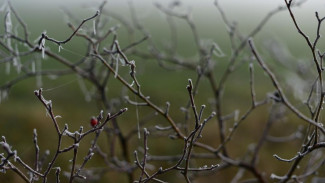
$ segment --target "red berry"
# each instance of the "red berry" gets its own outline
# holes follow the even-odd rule
[[[98,120],[94,117],[92,117],[90,123],[92,127],[94,127],[98,125]]]

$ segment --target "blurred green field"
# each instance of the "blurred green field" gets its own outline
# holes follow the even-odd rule
[[[91,128],[88,121],[92,116],[96,116],[101,109],[100,105],[94,101],[86,101],[85,96],[80,88],[79,78],[73,74],[56,78],[42,77],[42,86],[38,86],[38,78],[31,78],[18,83],[11,88],[8,98],[0,102],[0,135],[5,136],[7,140],[24,160],[30,163],[34,161],[33,128],[37,128],[41,152],[55,149],[52,142],[58,141],[55,130],[44,108],[34,95],[34,91],[40,87],[44,88],[44,97],[53,101],[54,113],[63,117],[58,120],[62,128],[66,122],[71,129],[77,130],[82,125],[87,129]],[[147,60],[134,56],[130,56],[129,60],[135,60],[137,65],[137,75],[144,94],[149,95],[152,101],[163,107],[168,100],[171,105],[170,114],[177,121],[184,121],[184,115],[180,110],[189,100],[186,88],[188,78],[196,79],[196,72],[187,69],[177,70],[167,70],[159,66],[156,60]],[[287,12],[283,11],[274,16],[254,39],[256,46],[265,60],[270,66],[277,76],[293,104],[298,105],[300,101],[294,95],[294,91],[287,79],[288,74],[293,73],[293,69],[274,60],[267,45],[274,40],[288,49],[290,60],[300,60],[304,63],[310,61],[311,57],[304,41],[295,30]],[[44,2],[34,2],[28,6],[24,2],[13,0],[12,3],[26,22],[29,28],[31,40],[36,39],[45,29],[48,35],[60,40],[65,39],[71,32],[67,25],[67,18],[59,7],[66,6],[79,20],[92,15],[100,1],[81,3],[73,1],[66,4],[62,2],[55,3],[51,2],[47,7]],[[212,1],[207,1],[201,4],[192,1],[184,1],[185,7],[192,5],[194,22],[202,39],[215,41],[227,56],[217,59],[214,75],[218,81],[223,73],[231,53],[229,39],[223,22]],[[228,114],[237,109],[242,115],[251,104],[249,81],[248,61],[242,65],[235,73],[231,75],[225,87],[223,104],[223,113]],[[262,133],[271,106],[270,104],[255,110],[245,121],[241,126],[240,133],[236,133],[233,140],[227,146],[230,150],[230,155],[234,157],[241,156],[251,143],[255,143]],[[281,2],[262,6],[263,2],[247,0],[248,5],[255,4],[257,8],[252,7],[242,8],[238,1],[224,2],[224,9],[231,19],[237,22],[240,31],[245,35],[249,33],[265,15],[269,11],[277,7]],[[170,41],[170,34],[165,16],[150,4],[141,3],[135,4],[137,12],[144,27],[148,29],[154,41],[162,48]],[[290,143],[264,144],[258,166],[266,170],[266,174],[282,172],[291,166],[275,160],[273,153],[289,158],[295,155],[301,142],[297,140]],[[196,60],[198,56],[192,35],[187,24],[180,20],[176,20],[178,39],[178,55]],[[318,1],[306,2],[302,7],[297,9],[297,16],[304,29],[313,36],[316,24],[314,13],[315,9],[324,6],[324,2]],[[179,154],[182,150],[182,144],[178,141],[160,138],[150,138],[149,143],[150,151],[151,155],[167,155]],[[81,38],[75,37],[69,44],[65,45],[59,54],[72,61],[76,61],[83,57],[86,49],[85,41]],[[271,135],[285,136],[294,132],[298,125],[307,125],[289,113],[285,121],[276,122],[270,131]],[[271,82],[255,62],[255,86],[258,100],[264,99],[267,94],[274,91]],[[204,104],[208,105],[203,116],[208,116],[215,107],[210,103],[213,96],[211,88],[207,79],[203,79],[195,99],[197,106]],[[136,108],[129,104],[122,102],[121,106],[129,108],[129,112],[118,119],[122,132],[126,134],[137,127]],[[202,141],[215,147],[219,144],[218,127],[215,119],[208,123],[203,134]],[[126,2],[120,2],[114,7],[114,1],[107,1],[106,10],[122,15],[126,20],[133,22]],[[108,90],[109,99],[121,98],[123,86],[111,76],[109,83]],[[0,86],[17,76],[15,69],[11,67],[11,74],[6,74],[6,64],[0,64]],[[128,178],[115,173],[107,173],[105,182],[126,182]],[[118,38],[121,45],[125,47],[128,43],[128,33],[123,25],[118,31]],[[17,182],[22,180],[9,172],[5,174],[0,174],[0,179],[2,183]],[[64,66],[46,58],[42,63],[43,69],[64,68]],[[151,128],[157,124],[164,126],[169,124],[162,117],[156,116],[145,126]],[[224,172],[220,172],[216,175],[221,180],[230,180],[236,170],[230,168]],[[138,107],[138,114],[141,120],[154,111],[145,107]],[[134,138],[129,144],[131,150],[143,145],[142,139]],[[100,158],[95,156],[87,166],[105,166]],[[217,161],[203,160],[196,162],[199,167],[205,164],[219,163]],[[103,136],[100,140],[103,149],[109,151],[109,145]],[[58,52],[58,46],[47,42],[46,45],[54,52]],[[205,175],[196,182],[211,182],[211,177]],[[177,174],[164,177],[167,182],[175,182],[174,176],[181,176]],[[67,162],[71,157],[72,153],[62,156],[62,162]],[[127,68],[122,68],[119,74],[127,76],[129,72]],[[107,27],[116,25],[118,21],[111,19]],[[27,62],[36,58],[26,57],[21,62]],[[92,138],[88,138],[82,145],[87,146]],[[145,49],[147,45],[144,41],[139,47]],[[88,149],[84,149],[79,157],[87,153]],[[91,27],[93,22],[88,22],[84,26]],[[2,26],[4,12],[0,12]],[[89,83],[85,82],[85,86],[91,91]],[[302,111],[306,112],[307,108],[299,107]],[[320,49],[325,48],[325,44],[321,43]],[[104,44],[110,44],[111,37]],[[310,73],[309,77],[313,77],[316,73]],[[229,129],[232,123],[226,124]],[[134,95],[128,93],[133,100]],[[159,162],[151,164],[158,166]],[[246,177],[252,177],[248,172]],[[244,59],[244,54],[239,57]],[[155,144],[161,144],[158,148]],[[132,150],[130,155],[133,159]]]

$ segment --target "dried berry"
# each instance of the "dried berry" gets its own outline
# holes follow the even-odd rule
[[[98,125],[98,120],[94,117],[92,117],[90,121],[91,126],[94,127]]]

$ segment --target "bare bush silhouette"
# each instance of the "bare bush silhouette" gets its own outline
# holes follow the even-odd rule
[[[46,109],[46,113],[54,127],[57,141],[49,143],[46,138],[38,136],[37,131],[42,130],[35,127],[33,137],[35,156],[26,161],[9,141],[2,135],[0,169],[3,174],[11,170],[26,182],[92,182],[105,181],[105,173],[112,172],[127,177],[128,182],[179,182],[210,181],[206,177],[213,176],[223,182],[301,182],[322,180],[325,158],[322,150],[325,146],[324,137],[325,130],[321,118],[325,94],[323,84],[323,60],[325,54],[318,48],[321,41],[321,25],[325,18],[315,13],[317,23],[316,36],[313,40],[301,28],[294,12],[294,7],[302,5],[305,1],[284,0],[284,4],[266,14],[247,35],[241,34],[235,22],[230,21],[220,2],[216,0],[214,4],[224,23],[229,36],[231,51],[227,56],[216,42],[210,41],[204,42],[201,38],[190,12],[177,11],[182,7],[181,1],[172,1],[166,5],[156,3],[157,10],[164,14],[169,27],[171,39],[165,47],[158,46],[150,32],[141,22],[132,1],[128,5],[132,19],[131,23],[104,8],[106,3],[102,2],[95,13],[82,20],[74,17],[68,9],[63,9],[69,18],[78,22],[67,24],[72,31],[62,41],[44,31],[35,42],[30,40],[28,24],[9,1],[5,1],[3,5],[4,32],[0,35],[1,57],[0,62],[1,66],[14,67],[18,73],[0,85],[0,101],[7,97],[11,88],[30,77],[77,75],[79,80],[94,88],[92,92],[84,91],[87,100],[95,100],[99,107],[97,117],[91,118],[89,127],[80,126],[77,130],[59,123],[61,116],[55,114],[52,101],[45,98],[42,87],[34,91],[35,96]],[[292,97],[276,71],[265,61],[254,44],[254,38],[274,15],[283,11],[287,11],[297,31],[306,42],[310,52],[313,68],[303,71],[313,76],[305,83],[308,91],[306,97],[298,101]],[[140,60],[156,60],[159,66],[165,69],[195,73],[195,77],[183,82],[184,90],[182,95],[187,97],[180,110],[171,111],[172,103],[168,101],[161,103],[153,99],[158,96],[153,93],[147,93],[137,75],[137,66],[143,64]],[[232,84],[235,74],[247,67],[247,96],[249,103],[244,112],[227,105],[234,96],[227,93],[226,87]],[[189,59],[177,53],[179,45],[176,21],[183,21],[187,24],[196,47],[197,57]],[[70,59],[60,53],[71,40],[78,38],[88,45],[80,60]],[[256,91],[256,74],[267,76],[273,88],[264,97]],[[206,97],[206,105],[197,105],[197,99],[203,81],[209,84],[213,98]],[[128,129],[122,129],[120,117],[128,115],[130,106],[134,108],[137,115]],[[122,86],[120,97],[111,98],[107,88],[110,83],[116,81]],[[36,64],[47,58],[62,65],[59,69],[46,69],[41,66],[36,68]],[[267,154],[266,144],[271,147],[281,143],[291,147],[272,155]],[[284,124],[278,122],[286,118],[290,120],[291,131],[283,131],[279,137],[272,128],[287,128]],[[54,152],[45,151],[43,158],[39,145],[40,140],[54,145]],[[127,29],[128,44],[123,47],[119,40],[118,29]],[[150,151],[162,145],[167,149],[179,148],[169,154],[155,154]],[[104,162],[105,167],[87,166],[95,154]],[[274,52],[273,57],[283,63],[292,66],[271,47]],[[109,150],[103,149],[98,141],[100,138],[107,139]],[[227,59],[226,67],[216,67],[215,62],[220,59]],[[145,116],[139,117],[138,112],[140,108],[150,108]],[[71,155],[71,160],[67,162],[60,162],[63,154]],[[117,20],[121,25],[108,25],[110,18]],[[267,120],[254,119],[262,111]],[[283,152],[297,155],[284,159]],[[163,143],[149,143],[156,139],[165,139]],[[243,126],[246,122],[252,126],[248,132]],[[243,139],[251,136],[255,138],[253,142],[248,142]],[[90,144],[81,143],[88,137],[92,138]],[[13,27],[19,27],[23,34],[19,34]],[[175,117],[175,113],[185,117],[181,120]],[[293,70],[299,75],[302,69]],[[31,62],[24,58],[33,56]],[[81,149],[86,149],[86,154],[80,153]],[[52,51],[55,45],[59,52]],[[179,98],[175,95],[167,98]],[[32,159],[33,164],[26,163]],[[273,163],[267,164],[271,158]],[[142,44],[148,46],[143,49]],[[135,143],[136,139],[142,143]],[[207,140],[206,136],[213,139]]]

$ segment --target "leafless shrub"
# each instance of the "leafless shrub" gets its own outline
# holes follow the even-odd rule
[[[45,139],[38,136],[36,128],[33,139],[35,150],[34,164],[30,166],[4,136],[0,143],[3,149],[1,154],[0,169],[2,173],[13,171],[26,182],[59,182],[64,179],[70,182],[79,181],[91,182],[101,180],[104,174],[112,171],[127,175],[129,182],[165,182],[165,175],[175,174],[182,175],[181,180],[192,182],[204,176],[213,175],[226,179],[218,174],[231,170],[229,182],[303,182],[312,179],[316,182],[320,179],[315,176],[323,167],[325,158],[321,149],[325,147],[324,136],[325,131],[321,118],[325,94],[323,83],[323,61],[325,53],[318,49],[321,36],[321,25],[325,19],[316,12],[315,17],[317,21],[316,37],[313,41],[301,28],[293,10],[293,6],[300,6],[304,1],[285,0],[283,5],[266,14],[249,34],[243,35],[237,28],[237,24],[229,20],[220,2],[216,0],[214,4],[224,22],[230,40],[231,55],[227,56],[216,42],[202,40],[190,12],[178,10],[183,7],[181,1],[173,1],[167,5],[156,3],[157,9],[165,15],[171,32],[171,40],[165,48],[158,47],[149,32],[139,21],[133,2],[129,2],[129,9],[132,16],[131,24],[119,16],[104,9],[106,1],[101,4],[93,15],[81,20],[76,19],[68,9],[64,10],[69,17],[80,22],[75,25],[69,23],[72,33],[63,40],[58,40],[44,31],[35,42],[30,40],[28,26],[9,1],[4,1],[4,31],[0,36],[1,56],[0,63],[9,67],[14,66],[18,74],[14,79],[7,81],[0,86],[0,101],[6,98],[12,86],[31,77],[37,77],[39,82],[42,76],[54,76],[58,77],[69,74],[77,75],[87,100],[97,100],[102,109],[98,116],[91,119],[91,126],[88,130],[82,126],[77,130],[71,130],[67,124],[63,127],[56,120],[61,117],[54,114],[51,100],[46,100],[41,89],[34,91],[35,95],[44,107],[55,128],[58,141],[53,143],[56,149],[52,155],[45,153],[46,158],[42,158],[38,142]],[[298,104],[292,102],[291,96],[283,87],[277,75],[259,53],[254,44],[253,38],[273,16],[281,11],[287,11],[297,31],[306,42],[311,54],[313,69],[306,70],[315,75],[303,87],[308,89],[308,96],[299,98]],[[197,73],[195,79],[189,79],[186,87],[188,100],[178,112],[185,116],[182,121],[176,120],[171,113],[173,103],[166,101],[164,105],[153,101],[143,89],[141,83],[137,77],[137,66],[142,63],[128,58],[132,57],[143,59],[155,59],[161,67],[168,69],[178,69]],[[244,112],[234,108],[229,114],[225,107],[229,99],[226,94],[225,86],[233,81],[229,78],[241,68],[248,65],[249,79],[248,84],[250,105]],[[270,144],[285,143],[289,144],[294,140],[300,143],[293,152],[298,151],[295,156],[287,159],[282,157],[281,152],[273,155],[273,160],[291,166],[285,171],[274,173],[275,168],[269,171],[259,164],[263,161],[263,145]],[[243,125],[257,113],[263,106],[269,106],[270,110],[264,115],[269,117],[260,129],[254,129],[258,137],[253,143],[244,144],[246,149],[240,149],[240,153],[234,151],[231,143],[239,143],[233,139],[244,130]],[[191,31],[198,57],[191,60],[184,58],[177,53],[177,27],[174,20],[185,22]],[[127,111],[126,105],[133,106],[137,109],[147,107],[151,110],[146,117],[134,119],[134,124],[128,133],[123,133],[117,119]],[[150,140],[156,137],[169,137],[168,142],[181,144],[182,148],[179,154],[169,155],[160,154],[156,155],[151,154]],[[75,62],[60,55],[60,51],[75,37],[79,37],[87,43],[87,50],[79,61]],[[264,72],[273,85],[273,89],[260,101],[255,84],[256,67]],[[285,136],[276,136],[272,134],[272,128],[286,118],[300,119],[299,124],[294,123],[296,131]],[[209,104],[198,106],[195,100],[203,80],[209,83],[213,96]],[[108,97],[107,87],[110,80],[117,80],[123,86],[120,98],[112,99]],[[63,65],[65,69],[55,70],[45,70],[39,65],[36,70],[36,63],[48,57]],[[216,121],[215,138],[212,144],[203,140],[204,132],[211,121]],[[119,42],[117,30],[126,27],[130,43],[123,47]],[[95,153],[102,158],[106,167],[86,167]],[[72,152],[72,158],[67,169],[58,165],[60,155]],[[98,139],[105,133],[109,141],[110,150],[107,152],[99,146]],[[281,50],[272,49],[270,53],[286,66],[285,56],[281,56]],[[228,61],[226,68],[215,68],[215,61],[226,57]],[[122,24],[105,28],[109,16],[117,20]],[[94,138],[87,147],[81,147],[80,143],[88,135]],[[23,61],[24,56],[39,56],[38,60],[30,62]],[[136,148],[130,144],[138,136],[142,143]],[[88,153],[80,160],[80,148],[88,148]],[[158,114],[164,122],[157,122],[153,125],[149,124]],[[90,92],[85,89],[85,81],[93,87],[95,92]],[[22,36],[12,29],[16,25],[24,31]],[[67,146],[62,145],[62,139],[69,139],[73,142]],[[49,44],[58,46],[58,53],[50,50]],[[148,49],[138,48],[144,42],[148,44]],[[94,21],[91,27],[85,26],[86,22]],[[295,72],[299,74],[302,70],[296,66]],[[18,48],[17,43],[22,43],[25,48]],[[305,105],[308,111],[301,110],[301,105]],[[208,165],[200,164],[207,161],[211,163]],[[216,72],[221,72],[220,76],[216,77]],[[17,25],[12,24],[14,18]],[[111,40],[109,46],[106,40]]]

